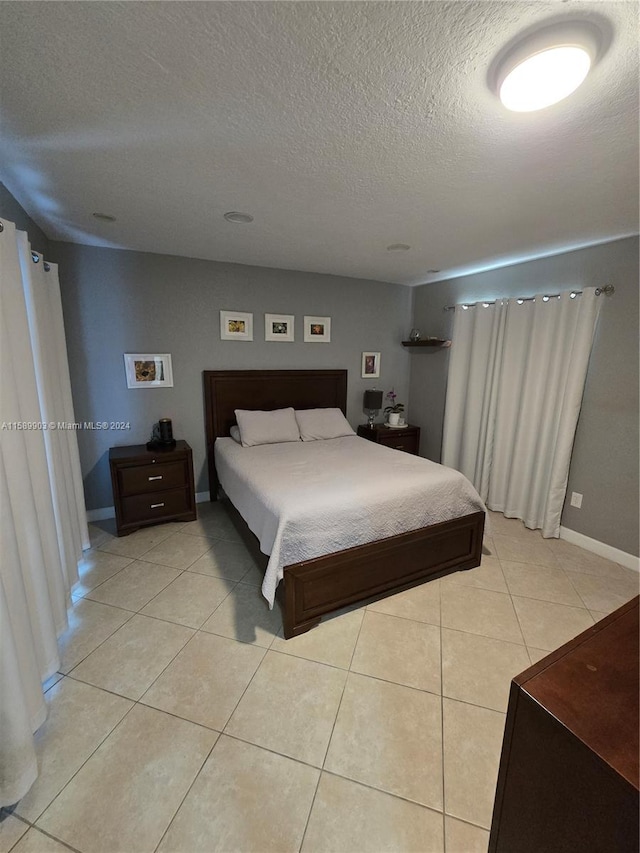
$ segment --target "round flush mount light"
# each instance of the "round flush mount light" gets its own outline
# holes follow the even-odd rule
[[[240,223],[244,224],[252,222],[254,220],[253,216],[245,213],[234,211],[231,211],[224,213],[224,218],[228,221],[234,223]]]
[[[107,214],[98,212],[95,212],[91,215],[95,218],[101,221],[108,222],[116,222],[116,217],[112,215]]]
[[[530,112],[540,110],[559,102],[575,91],[584,81],[597,58],[601,39],[598,29],[590,23],[566,22],[539,30],[516,42],[498,61],[495,74],[495,90],[506,109],[517,112]]]
[[[410,250],[411,246],[407,244],[400,243],[392,244],[387,247],[387,252],[404,252]]]

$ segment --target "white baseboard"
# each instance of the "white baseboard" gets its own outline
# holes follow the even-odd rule
[[[628,553],[606,544],[563,526],[560,526],[560,538],[566,541],[637,572],[640,572],[640,557]]]
[[[91,510],[87,510],[87,521],[91,522],[114,518],[115,516],[115,508],[112,506]],[[196,493],[195,498],[197,503],[209,502],[210,498],[209,491]]]

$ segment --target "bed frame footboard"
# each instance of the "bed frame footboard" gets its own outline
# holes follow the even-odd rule
[[[287,639],[306,632],[320,621],[321,616],[345,606],[376,596],[384,597],[407,589],[455,570],[468,569],[480,566],[485,517],[484,512],[477,512],[466,516],[335,553],[284,567],[284,635]]]

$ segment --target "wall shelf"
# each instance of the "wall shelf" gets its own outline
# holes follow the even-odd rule
[[[423,339],[425,340],[411,341],[402,341],[402,345],[406,347],[416,348],[423,347],[449,347],[452,341],[440,339]]]

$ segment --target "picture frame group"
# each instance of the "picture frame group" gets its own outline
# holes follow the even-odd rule
[[[173,387],[173,379],[171,355],[167,353],[161,354],[137,353],[124,353],[125,372],[128,389],[146,389],[164,387]]]
[[[381,356],[380,352],[362,352],[361,373],[361,378],[380,378],[380,364]]]
[[[253,341],[253,313],[220,310],[220,340]],[[295,342],[295,315],[265,313],[264,317],[265,327],[265,341],[272,342]],[[331,317],[305,315],[303,319],[304,334],[303,339],[305,343],[329,343],[331,339]]]
[[[220,310],[220,330],[221,340],[230,340],[253,341],[253,314],[251,313],[232,311],[226,311]]]
[[[273,314],[265,314],[265,341],[287,341],[291,342],[295,340],[295,319],[294,315]]]

